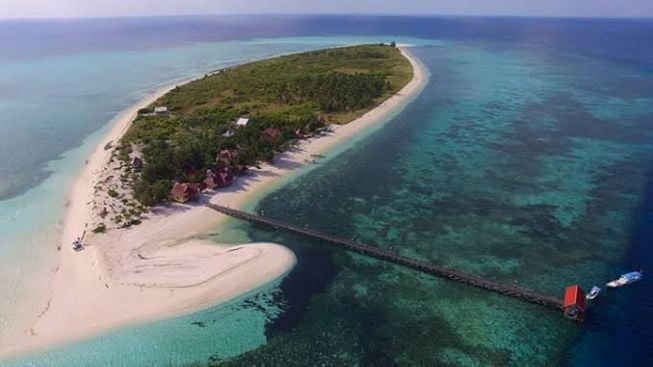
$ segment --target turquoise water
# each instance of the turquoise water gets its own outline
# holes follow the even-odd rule
[[[566,285],[579,282],[585,289],[612,277],[629,245],[631,212],[644,197],[642,191],[653,152],[649,121],[653,113],[653,100],[643,86],[653,81],[652,74],[586,58],[525,47],[508,49],[452,43],[435,47],[420,47],[415,51],[433,73],[432,81],[419,98],[382,130],[329,163],[264,199],[259,206],[267,215],[397,251],[408,256],[429,260],[489,278],[560,296]],[[557,312],[340,251],[308,246],[303,239],[252,227],[252,237],[288,243],[301,261],[316,261],[312,251],[332,253],[332,264],[306,265],[292,273],[281,288],[290,301],[288,312],[268,329],[271,340],[266,346],[224,364],[301,366],[313,363],[329,365],[443,365],[468,366],[491,365],[561,365],[574,363],[566,348],[584,335],[583,325],[567,321]],[[307,287],[306,278],[329,279],[322,283]],[[606,316],[598,304],[592,312],[599,318]],[[605,86],[621,85],[619,90]]]
[[[9,133],[1,137],[0,151],[5,155],[0,165],[4,178],[0,186],[0,236],[0,339],[11,332],[7,322],[17,310],[17,301],[35,289],[46,287],[42,280],[54,266],[53,259],[57,257],[58,235],[66,202],[66,191],[83,165],[83,161],[111,126],[110,120],[121,111],[160,88],[218,68],[281,54],[339,45],[380,42],[379,38],[344,36],[340,37],[291,37],[232,42],[200,42],[165,48],[58,55],[30,60],[0,60],[0,86],[8,91],[0,106],[0,128]],[[73,361],[79,361],[81,350],[83,358],[102,355],[95,347],[104,346],[107,342],[103,339],[97,343],[81,344],[72,349],[70,355]],[[239,319],[250,319],[260,329],[241,337],[250,349],[263,342],[263,321],[256,323],[256,316],[233,315]],[[209,344],[204,353],[183,347],[189,352],[169,363],[193,360],[191,356],[208,356]],[[144,356],[138,354],[133,360],[125,359],[125,365],[142,365]],[[171,325],[182,325],[187,332],[193,332],[186,321],[182,320]],[[68,365],[72,361],[62,356],[61,365]],[[243,351],[239,343],[228,350]],[[60,361],[48,355],[49,364]],[[189,340],[184,346],[197,344]],[[34,148],[24,151],[26,144]],[[242,233],[234,236],[242,240]],[[115,346],[122,348],[122,341]],[[160,341],[153,350],[160,347]]]
[[[58,242],[57,236],[68,187],[81,167],[85,158],[108,128],[110,119],[124,109],[163,86],[221,67],[254,59],[312,48],[329,43],[298,41],[264,43],[257,41],[233,43],[198,43],[171,48],[58,55],[28,60],[1,62],[0,85],[5,92],[0,107],[0,128],[4,133],[0,139],[0,152],[3,157],[0,168],[3,179],[0,185],[0,218],[0,293],[2,301],[0,305],[0,325],[4,325],[16,299],[35,281],[29,271],[45,269],[39,260],[53,256]]]
[[[515,284],[559,296],[566,285],[577,282],[586,289],[625,271],[624,258],[630,266],[640,266],[629,248],[642,225],[634,217],[635,209],[646,205],[653,151],[653,73],[650,69],[650,39],[632,30],[649,29],[638,23],[582,21],[404,19],[307,19],[270,33],[340,34],[336,37],[297,37],[257,40],[177,42],[162,46],[110,47],[62,53],[32,61],[0,60],[0,116],[14,116],[0,122],[20,143],[20,118],[25,121],[31,144],[48,151],[24,164],[14,148],[5,150],[8,180],[2,182],[4,200],[0,202],[0,294],[4,300],[0,313],[4,318],[28,268],[52,241],[65,200],[59,193],[71,180],[112,116],[159,86],[221,66],[275,54],[346,43],[386,41],[388,37],[346,36],[342,34],[392,34],[396,41],[421,44],[415,52],[432,73],[425,91],[386,125],[363,140],[340,147],[341,154],[295,179],[254,205],[271,216],[457,268],[495,280]],[[142,366],[170,366],[221,359],[220,365],[434,366],[537,365],[637,365],[650,360],[651,327],[628,314],[649,315],[653,302],[637,295],[646,283],[608,294],[592,308],[590,320],[584,324],[568,323],[559,313],[328,247],[299,238],[234,221],[212,233],[217,240],[242,241],[250,239],[285,243],[298,255],[298,265],[285,279],[233,301],[192,315],[139,325],[0,365],[17,366]],[[49,93],[63,84],[71,93]],[[65,77],[50,76],[48,70],[56,70]],[[399,33],[427,39],[399,38]],[[2,150],[13,141],[3,137]],[[9,64],[18,74],[3,72]],[[38,105],[42,114],[29,114]]]

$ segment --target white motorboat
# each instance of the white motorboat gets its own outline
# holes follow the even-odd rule
[[[601,292],[601,288],[597,286],[593,286],[591,290],[586,294],[586,299],[588,300],[592,300],[596,298],[599,294]]]
[[[637,281],[641,280],[643,276],[643,272],[634,271],[621,275],[619,279],[613,280],[605,285],[611,288],[617,288]]]

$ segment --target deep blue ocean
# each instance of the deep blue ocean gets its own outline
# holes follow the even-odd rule
[[[224,66],[276,55],[338,45],[395,40],[416,45],[413,52],[431,72],[425,90],[379,129],[342,148],[341,153],[261,199],[254,208],[272,216],[495,279],[560,296],[565,285],[578,282],[585,288],[604,283],[626,271],[653,268],[653,20],[346,16],[208,16],[77,20],[0,21],[0,300],[0,327],[11,315],[14,299],[26,288],[29,263],[53,243],[65,202],[61,192],[83,165],[83,158],[107,128],[112,117],[156,89]],[[604,294],[590,309],[586,323],[576,324],[551,311],[306,241],[300,238],[235,222],[212,233],[218,239],[265,240],[287,244],[298,256],[298,266],[279,283],[193,315],[131,327],[78,343],[3,363],[9,366],[132,366],[149,365],[176,366],[219,358],[225,365],[290,366],[453,366],[506,365],[631,366],[648,365],[653,358],[653,282],[647,278],[634,285]]]

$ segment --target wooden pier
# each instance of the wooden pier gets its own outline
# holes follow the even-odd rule
[[[410,268],[429,274],[442,277],[494,292],[509,296],[528,302],[559,310],[564,311],[563,300],[552,296],[541,294],[524,288],[499,283],[466,273],[436,265],[430,262],[414,259],[399,255],[394,252],[355,242],[351,240],[292,225],[273,219],[213,204],[206,204],[206,206],[223,214],[256,224],[264,225],[323,241],[332,245],[382,260],[390,262]]]

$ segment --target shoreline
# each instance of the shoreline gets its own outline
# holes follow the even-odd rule
[[[24,325],[22,335],[14,335],[10,345],[3,345],[0,350],[0,359],[100,334],[122,326],[186,314],[225,302],[282,277],[292,269],[296,260],[294,254],[285,247],[270,243],[229,246],[196,239],[204,232],[225,222],[228,218],[202,206],[201,202],[194,204],[173,204],[154,209],[140,225],[127,229],[113,230],[101,235],[88,234],[85,251],[74,253],[69,244],[92,222],[91,203],[94,197],[95,182],[108,161],[112,151],[103,148],[107,142],[119,140],[131,123],[137,110],[152,103],[175,86],[161,89],[120,114],[113,126],[92,152],[71,190],[66,212],[57,270],[53,273],[49,299],[39,315],[29,315],[18,322]],[[304,161],[312,154],[332,154],[345,142],[362,138],[363,132],[378,128],[422,89],[428,78],[428,73],[417,59],[403,45],[400,49],[413,66],[413,79],[398,92],[355,120],[343,125],[335,125],[328,136],[304,140],[298,147],[276,156],[274,166],[266,165],[210,196],[203,196],[202,200],[243,209],[294,175],[317,166]]]

